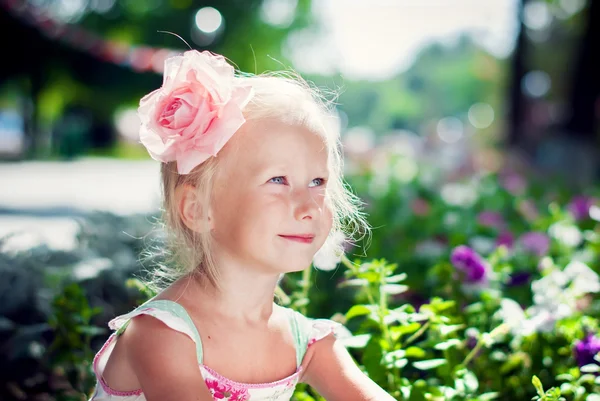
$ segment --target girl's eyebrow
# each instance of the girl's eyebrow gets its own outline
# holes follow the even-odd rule
[[[274,172],[279,171],[283,171],[287,170],[287,166],[286,166],[282,164],[275,164],[261,163],[263,164],[259,164],[253,169],[255,173],[265,173],[269,171],[273,171]]]
[[[278,174],[284,173],[284,174],[295,170],[284,164],[280,165],[273,165],[269,166],[267,165],[257,168],[257,172],[261,173],[271,171]],[[315,173],[315,177],[329,177],[329,172],[327,169],[323,170],[319,170]]]
[[[271,164],[267,162],[259,162],[251,169],[252,173],[257,174],[264,174],[268,172],[271,172],[275,174],[286,174],[290,171],[293,171],[293,167],[292,167],[287,163],[277,163]],[[314,178],[329,177],[329,170],[326,168],[323,169],[319,168]]]

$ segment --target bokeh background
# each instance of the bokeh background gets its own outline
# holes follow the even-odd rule
[[[347,345],[363,370],[398,399],[530,399],[538,392],[530,380],[534,375],[572,400],[599,400],[595,353],[600,351],[598,284],[600,244],[600,144],[600,2],[592,0],[219,0],[0,0],[0,27],[3,52],[0,71],[0,400],[85,399],[94,391],[91,360],[109,334],[106,322],[152,295],[138,279],[153,262],[142,258],[148,246],[160,246],[161,232],[154,227],[159,207],[158,167],[138,141],[137,105],[142,96],[160,86],[164,59],[190,47],[223,54],[241,70],[254,73],[292,68],[326,91],[339,94],[336,108],[345,151],[347,181],[364,201],[374,234],[348,250],[348,258],[317,261],[321,270],[285,277],[279,301],[315,317],[338,318],[355,334]],[[294,399],[318,400],[315,391],[301,386]],[[517,308],[507,309],[506,299],[516,302]]]

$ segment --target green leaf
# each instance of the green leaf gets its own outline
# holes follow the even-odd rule
[[[555,400],[559,400],[560,396],[561,396],[561,392],[559,388],[552,387],[545,393]]]
[[[561,374],[557,376],[556,377],[557,380],[562,381],[569,381],[574,380],[574,379],[573,375],[566,373],[565,374]]]
[[[447,300],[443,301],[440,299],[434,299],[431,304],[429,304],[433,311],[437,312],[438,314],[446,310],[451,308],[455,306],[455,301],[451,300]]]
[[[395,295],[400,294],[406,292],[409,288],[409,287],[405,285],[395,284],[385,284],[382,286],[382,290],[386,293],[391,295]]]
[[[411,334],[415,332],[420,329],[421,325],[421,324],[415,322],[407,325],[399,326],[395,326],[389,329],[400,336],[402,335]]]
[[[297,307],[301,307],[309,304],[310,300],[306,297],[302,297],[304,298],[297,299],[294,303],[294,306]]]
[[[467,388],[471,393],[475,393],[477,390],[479,386],[479,384],[478,380],[476,376],[473,372],[469,371],[467,372],[466,372],[463,379]]]
[[[588,364],[581,367],[580,369],[582,373],[593,373],[600,372],[600,366],[592,363],[593,364]]]
[[[371,334],[360,334],[362,335],[358,335],[348,338],[343,338],[339,340],[346,348],[364,348],[371,338]]]
[[[414,358],[424,358],[426,355],[426,351],[421,348],[413,346],[412,347],[408,347],[406,350],[405,356],[407,357]]]
[[[536,389],[537,392],[540,397],[542,397],[544,396],[544,392],[542,384],[540,380],[537,376],[534,375],[532,378],[532,383]]]
[[[421,313],[411,313],[409,316],[409,317],[411,321],[420,322],[429,320],[430,316],[430,315],[425,314]]]
[[[394,360],[393,366],[397,368],[403,368],[407,365],[408,361],[406,358],[402,358],[395,361]]]
[[[476,302],[472,304],[471,304],[464,308],[464,312],[468,314],[474,313],[472,314],[478,313],[484,311],[485,307],[483,303],[481,302]]]
[[[371,312],[371,308],[369,306],[365,305],[353,305],[348,311],[346,314],[346,319],[349,320],[355,317],[364,315],[372,313]]]
[[[587,374],[583,374],[579,379],[579,382],[584,383],[594,383],[596,377],[594,374],[586,373]]]
[[[389,368],[394,367],[399,368],[403,368],[409,362],[405,357],[404,359],[405,354],[405,350],[399,349],[401,350],[396,350],[388,353],[383,356],[383,361]]]
[[[506,362],[502,364],[500,368],[500,372],[501,374],[505,374],[509,372],[518,368],[524,362],[523,359],[523,355],[519,353],[514,353],[516,354],[511,354]]]
[[[572,392],[574,386],[570,383],[563,383],[560,387],[561,392]]]
[[[369,283],[379,283],[380,278],[380,274],[377,272],[372,271],[368,271],[366,272],[361,272],[357,274],[358,279],[366,280]]]
[[[370,378],[377,382],[382,382],[386,377],[386,368],[380,363],[383,355],[384,344],[381,338],[374,335],[368,342],[364,350],[362,362]]]
[[[425,382],[422,380],[418,380],[412,385],[411,390],[410,396],[408,400],[409,401],[426,401],[427,399],[425,396],[425,392],[427,387]]]
[[[107,330],[107,329],[101,327],[91,326],[80,326],[76,328],[76,332],[83,334],[91,335],[91,336],[103,334],[108,331]]]
[[[406,355],[406,351],[402,349],[397,349],[399,350],[396,350],[386,353],[384,358],[389,361],[400,358],[402,358]]]
[[[484,393],[479,396],[478,399],[482,401],[486,401],[495,399],[499,397],[500,393],[496,392],[487,392],[489,393]]]
[[[451,333],[455,332],[465,327],[464,326],[463,324],[457,324],[455,325],[440,325],[439,328],[440,334],[445,337],[446,336]]]
[[[385,278],[385,282],[388,283],[396,283],[404,281],[407,277],[407,275],[406,273],[402,273],[400,274],[399,274],[388,277]]]
[[[395,322],[398,322],[402,324],[406,324],[408,322],[410,315],[404,312],[398,312],[394,310],[389,310],[387,315],[384,318],[384,322],[388,325],[389,325]]]
[[[445,359],[439,358],[441,359],[435,359],[420,361],[413,362],[413,366],[418,369],[423,370],[429,370],[434,369],[447,363],[446,359]]]
[[[436,344],[434,347],[435,349],[444,351],[450,348],[458,345],[461,344],[461,341],[457,339],[451,339],[444,342]]]
[[[365,279],[359,278],[356,279],[352,279],[346,280],[339,284],[339,287],[360,286],[367,286],[369,283],[369,281]]]

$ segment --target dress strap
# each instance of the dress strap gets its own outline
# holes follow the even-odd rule
[[[308,318],[300,313],[289,308],[286,308],[289,312],[291,326],[295,341],[297,362],[297,366],[301,365],[306,352],[309,347],[316,342],[332,334],[337,338],[346,338],[352,336],[350,332],[341,324],[328,319],[316,319]]]
[[[285,308],[288,313],[288,316],[290,321],[290,325],[294,339],[296,353],[297,367],[301,365],[303,358],[307,348],[308,340],[304,334],[303,336],[302,323],[297,315],[299,315],[299,313],[289,308]]]
[[[126,328],[133,317],[143,314],[151,315],[161,321],[172,329],[179,331],[187,335],[193,340],[196,345],[197,360],[199,364],[203,364],[203,352],[201,338],[195,325],[185,308],[179,303],[169,300],[162,299],[158,300],[151,299],[127,314],[116,317],[109,322],[109,327],[116,331],[115,335],[119,336]]]

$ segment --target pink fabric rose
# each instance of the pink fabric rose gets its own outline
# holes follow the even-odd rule
[[[226,62],[223,56],[213,54],[207,51],[201,52],[190,50],[179,56],[168,58],[165,62],[163,82],[162,87],[141,98],[138,113],[141,120],[140,139],[153,159],[163,162],[176,161],[179,174],[188,174],[192,169],[212,156],[216,156],[220,150],[245,121],[242,110],[254,93],[250,86],[235,86],[234,81],[234,68]]]

